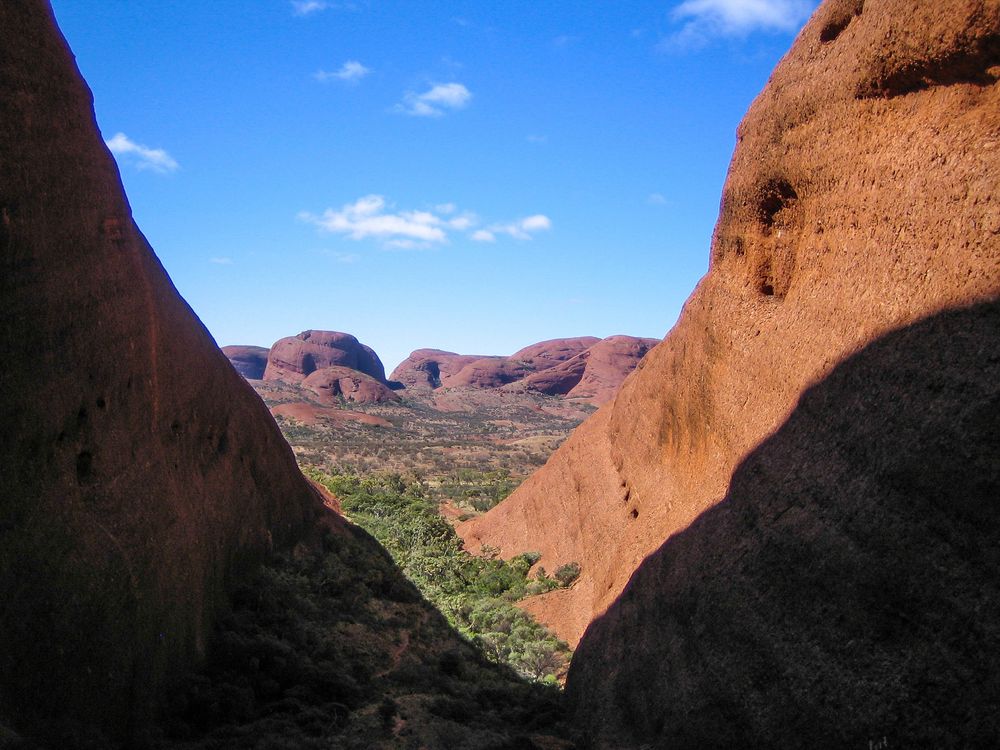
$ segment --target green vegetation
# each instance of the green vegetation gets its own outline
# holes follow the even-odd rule
[[[361,528],[330,526],[299,545],[292,554],[273,557],[234,591],[232,610],[217,625],[203,670],[179,682],[171,693],[159,737],[149,737],[149,748],[289,750],[424,747],[480,750],[535,746],[527,737],[563,735],[561,695],[554,687],[519,680],[510,669],[490,663],[431,607],[379,546]],[[547,650],[534,641],[523,646],[525,665],[533,655],[537,675],[547,670]]]
[[[436,494],[450,499],[455,505],[472,509],[478,512],[486,512],[503,500],[517,488],[519,481],[513,478],[509,469],[503,468],[492,471],[480,471],[469,468],[459,468],[448,473],[440,482],[436,490]]]
[[[527,575],[538,554],[525,552],[507,563],[485,549],[486,557],[470,556],[450,524],[437,513],[437,503],[423,484],[391,473],[363,477],[308,472],[340,499],[346,515],[378,539],[419,591],[442,612],[451,624],[480,648],[493,661],[510,666],[524,678],[553,683],[564,674],[571,653],[568,646],[512,603],[521,598],[556,588],[561,583],[542,574],[531,581]]]

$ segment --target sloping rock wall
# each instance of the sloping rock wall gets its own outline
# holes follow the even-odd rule
[[[787,419],[803,391],[875,338],[938,312],[996,298],[1000,292],[1000,210],[995,187],[1000,168],[999,3],[974,0],[933,3],[834,1],[821,5],[742,122],[713,240],[711,264],[667,339],[648,354],[611,402],[576,430],[549,462],[504,503],[458,529],[472,550],[489,543],[508,556],[527,550],[539,550],[547,570],[567,561],[581,562],[583,572],[573,588],[536,603],[534,611],[572,642],[617,598],[640,561],[725,496],[733,471],[748,453]]]
[[[59,744],[59,736],[86,736],[89,729],[122,740],[136,735],[154,710],[161,685],[199,659],[215,615],[225,603],[228,581],[257,556],[296,537],[318,503],[262,402],[229,363],[175,289],[133,221],[116,168],[95,125],[91,96],[44,0],[5,0],[0,6],[0,345],[5,357],[0,373],[0,645],[0,723]]]

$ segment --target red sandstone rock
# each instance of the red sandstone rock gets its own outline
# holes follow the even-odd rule
[[[269,350],[263,347],[253,346],[234,345],[222,347],[222,351],[236,370],[245,378],[255,380],[262,379],[267,363]]]
[[[408,358],[395,368],[389,377],[390,381],[402,383],[405,388],[418,389],[435,389],[441,386],[442,379],[457,373],[466,365],[477,360],[482,359],[482,355],[462,355],[435,349],[418,349],[411,353]]]
[[[298,471],[293,455],[258,397],[229,363],[173,286],[135,224],[114,163],[95,124],[91,97],[43,0],[5,0],[0,5],[0,345],[5,358],[0,380],[0,482],[0,723],[31,736],[58,737],[64,729],[86,738],[91,726],[122,742],[152,715],[163,685],[199,660],[230,581],[272,546],[290,543],[317,511],[319,500]]]
[[[379,403],[389,401],[399,401],[400,397],[386,385],[359,371],[345,367],[334,366],[315,370],[301,382],[301,387],[315,393],[321,403],[336,404],[342,400],[355,403]]]
[[[384,368],[376,353],[369,347],[362,344],[353,335],[337,332],[308,330],[295,336],[281,339],[271,347],[263,379],[280,381],[295,385],[301,383],[304,378],[317,370],[333,366],[341,366],[360,371],[382,383],[386,383]]]

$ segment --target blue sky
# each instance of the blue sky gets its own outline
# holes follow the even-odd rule
[[[631,2],[395,2],[376,0],[52,0],[56,16],[94,93],[98,123],[118,162],[135,217],[177,286],[220,344],[269,344],[308,328],[348,331],[376,349],[389,369],[416,347],[435,347],[467,353],[506,354],[538,340],[564,336],[625,334],[662,337],[707,266],[709,244],[738,122],[816,3],[809,0],[635,0]]]

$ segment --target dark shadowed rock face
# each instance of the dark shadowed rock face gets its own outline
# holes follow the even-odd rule
[[[546,568],[574,559],[583,567],[573,588],[533,599],[532,610],[572,642],[616,600],[641,561],[726,496],[733,473],[744,458],[788,419],[803,392],[873,340],[945,310],[965,307],[1000,297],[1000,212],[995,185],[1000,168],[999,4],[972,0],[856,2],[824,2],[803,31],[740,126],[712,246],[710,269],[687,303],[675,329],[645,357],[611,402],[580,426],[544,466],[498,507],[459,528],[470,550],[489,543],[507,555],[537,549]],[[764,644],[754,641],[732,651],[710,632],[700,638],[688,632],[670,657],[656,650],[640,669],[644,646],[660,636],[636,623],[662,621],[651,592],[636,599],[637,612],[618,627],[606,627],[581,646],[577,661],[617,643],[634,645],[634,659],[613,668],[632,678],[630,690],[614,699],[658,702],[643,669],[668,671],[661,659],[700,664],[696,652],[726,651],[733,658],[756,659]],[[613,675],[592,670],[589,679],[571,677],[570,688],[595,719],[619,725],[611,711],[598,711],[601,683]],[[760,699],[753,685],[718,690],[719,711]],[[849,628],[815,633],[815,649],[828,652],[851,640]],[[896,390],[878,391],[901,403],[913,396],[905,382],[897,381]],[[900,682],[899,691],[918,701],[928,687]],[[926,547],[935,544],[935,528],[928,526],[911,541]],[[860,464],[854,482],[873,481]],[[822,703],[828,689],[820,682],[813,697]],[[780,612],[794,618],[794,599]],[[923,585],[918,578],[899,582],[906,587]],[[875,489],[870,500],[884,502]]]
[[[399,401],[400,397],[386,385],[363,373],[346,367],[333,366],[316,370],[305,378],[301,384],[302,388],[307,389],[316,394],[320,402],[326,404],[337,404],[342,400],[357,403],[379,403],[389,401]]]
[[[280,339],[270,349],[267,366],[263,380],[276,380],[297,385],[306,377],[317,370],[333,366],[346,367],[363,373],[382,383],[386,383],[384,367],[377,355],[371,348],[360,343],[353,335],[339,332],[309,330],[292,337]]]
[[[115,165],[95,125],[91,98],[43,0],[5,0],[0,6],[0,345],[5,359],[0,375],[0,482],[0,723],[31,734],[57,738],[84,725],[122,739],[139,730],[152,712],[161,686],[200,656],[215,615],[225,603],[227,585],[241,569],[271,547],[289,542],[313,514],[316,500],[265,407],[234,369],[178,294],[132,220]]]
[[[738,466],[725,499],[671,539],[641,565],[616,603],[588,628],[571,665],[568,688],[581,728],[608,747],[728,748],[733,747],[864,747],[887,739],[883,747],[989,747],[1000,732],[1000,532],[1000,302],[937,315],[873,342],[804,394],[788,421]]]
[[[269,349],[263,347],[234,345],[222,347],[222,351],[236,370],[245,378],[255,380],[262,379],[267,364]]]

